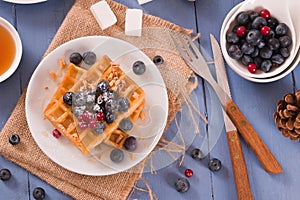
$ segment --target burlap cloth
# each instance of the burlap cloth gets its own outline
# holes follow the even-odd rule
[[[86,200],[91,199],[126,199],[135,183],[142,174],[128,173],[124,172],[113,175],[97,177],[98,176],[87,176],[74,173],[67,170],[61,167],[57,164],[51,161],[38,147],[32,137],[28,127],[25,115],[25,91],[21,96],[11,116],[1,132],[0,139],[0,154],[36,175],[58,189],[76,199],[82,199]],[[117,17],[117,23],[103,32],[100,28],[88,8],[99,0],[76,0],[66,17],[46,52],[45,56],[54,49],[60,45],[68,41],[79,37],[93,35],[105,35],[112,36],[119,32],[124,32],[125,16],[126,7],[110,0],[107,0],[111,7]],[[180,30],[181,28],[176,25],[156,17],[144,14],[143,19],[143,27],[163,27]],[[191,73],[188,67],[174,58],[166,58],[165,56],[166,61],[184,76],[188,79]],[[175,105],[176,97],[169,92],[169,120],[176,112]],[[16,146],[9,145],[8,138],[13,133],[18,133],[22,141]],[[155,55],[156,52],[147,52],[149,57]]]

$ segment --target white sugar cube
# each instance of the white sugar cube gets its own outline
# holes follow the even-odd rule
[[[128,9],[126,10],[125,25],[125,33],[126,35],[135,36],[141,36],[142,30],[142,23],[143,11],[140,9]]]
[[[152,1],[153,0],[137,0],[140,6],[141,5]]]
[[[109,27],[117,22],[117,19],[115,15],[108,4],[105,0],[103,0],[91,6],[90,9],[93,15],[100,26],[102,30],[103,30]]]

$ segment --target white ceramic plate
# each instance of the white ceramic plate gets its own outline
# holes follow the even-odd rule
[[[31,4],[43,2],[48,1],[46,0],[2,0],[4,1],[12,3],[23,4]]]
[[[41,62],[33,74],[28,86],[26,97],[26,116],[30,130],[35,141],[42,151],[51,159],[58,164],[67,169],[74,172],[87,175],[96,175],[96,176],[113,174],[130,168],[138,163],[148,155],[156,145],[162,134],[167,121],[168,107],[168,100],[166,88],[163,80],[158,70],[151,60],[142,52],[131,44],[121,40],[108,37],[96,36],[91,36],[73,40],[62,45],[53,51],[46,57]],[[48,121],[43,119],[43,111],[56,89],[59,81],[55,82],[51,80],[49,74],[50,70],[55,72],[59,70],[59,59],[62,58],[68,61],[70,53],[75,52],[83,53],[90,50],[94,51],[99,59],[104,54],[109,56],[112,60],[120,63],[123,71],[141,87],[145,91],[146,97],[146,103],[145,107],[146,119],[142,121],[141,120],[136,123],[130,133],[136,137],[138,141],[138,147],[134,152],[130,153],[125,151],[125,158],[121,163],[117,164],[110,161],[109,154],[112,148],[102,144],[101,149],[97,148],[91,155],[85,156],[75,147],[63,137],[57,139],[52,136],[53,125]],[[138,60],[143,61],[146,65],[146,72],[142,75],[136,75],[132,72],[131,65]],[[100,152],[102,159],[98,160],[93,155],[99,155]],[[48,87],[47,91],[44,87]]]

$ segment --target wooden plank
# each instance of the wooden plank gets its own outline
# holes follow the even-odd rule
[[[24,52],[22,62],[20,67],[21,87],[25,88],[28,83],[30,79],[31,75],[41,60],[43,55],[68,11],[73,4],[73,1],[62,0],[57,0],[53,1],[49,1],[42,3],[29,5],[27,6],[17,5],[17,20],[18,30],[21,35],[23,40]],[[33,200],[32,192],[35,187],[41,187],[45,189],[46,195],[54,199],[72,199],[60,191],[54,188],[30,173],[29,174],[29,185],[28,194]],[[32,12],[33,8],[36,11],[32,14],[27,14]]]
[[[203,141],[202,137],[206,132],[206,126],[201,120],[200,129],[200,135],[197,136],[194,142],[188,150],[181,167],[177,161],[158,171],[157,174],[153,174],[147,173],[143,174],[143,178],[147,181],[154,193],[159,199],[193,199],[196,197],[199,199],[211,199],[210,174],[204,161],[196,161],[191,158],[190,153],[192,149],[200,147]],[[172,0],[154,1],[144,4],[141,6],[134,1],[117,0],[119,1],[116,1],[124,4],[131,8],[138,8],[143,9],[144,13],[154,15],[177,24],[185,28],[192,29],[195,33],[196,27],[196,20],[194,3],[186,1],[176,1]],[[175,182],[178,177],[184,177],[184,171],[187,167],[194,171],[194,175],[189,179],[191,186],[190,190],[186,193],[182,194],[176,191],[174,185]],[[204,98],[201,81],[199,78],[199,86],[196,92],[200,106],[200,111],[206,116],[206,111],[204,103]],[[130,199],[145,199],[145,192],[135,192]]]
[[[1,198],[8,199],[22,199],[27,196],[28,192],[28,173],[20,167],[0,156],[0,169],[5,168],[9,169],[12,175],[10,181],[0,181],[0,188]],[[19,97],[20,91],[21,89],[19,85],[19,76],[15,74],[11,77],[0,84],[0,90],[1,94],[0,103],[0,130],[2,129],[11,113]],[[0,0],[0,16],[8,21],[12,24],[14,24],[14,17],[12,4],[6,3]]]
[[[297,177],[300,175],[295,170],[299,159],[297,154],[291,152],[297,151],[296,146],[299,144],[283,138],[275,126],[272,114],[275,110],[277,101],[286,93],[293,91],[293,85],[292,76],[290,75],[276,82],[265,84],[254,83],[241,78],[237,74],[227,67],[229,82],[231,89],[233,98],[237,104],[275,156],[279,161],[283,168],[283,174],[277,175],[271,175],[264,171],[254,154],[242,140],[245,157],[247,164],[251,187],[255,199],[297,199],[298,192],[296,188],[299,183],[299,179],[292,177]],[[201,40],[203,45],[209,50],[209,33],[214,33],[218,38],[222,21],[230,9],[240,1],[231,1],[222,1],[221,5],[219,1],[200,2],[197,6],[199,16],[205,16],[204,18],[198,17],[198,22],[199,29],[202,34]],[[229,155],[225,134],[223,133],[216,146],[211,153],[211,157],[218,157],[223,163],[223,169],[217,173],[212,173],[213,189],[213,193],[214,199],[237,199],[234,186],[233,177]],[[299,78],[299,74],[295,79]],[[299,83],[296,85],[299,87]]]

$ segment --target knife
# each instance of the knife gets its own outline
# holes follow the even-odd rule
[[[236,128],[227,115],[223,109],[223,114],[225,127],[232,165],[237,194],[239,200],[252,200],[253,196],[251,190],[248,175],[246,164],[244,157],[240,140],[238,133]],[[227,77],[226,72],[225,66],[221,51],[218,43],[214,36],[210,35],[212,49],[213,53],[214,61],[216,68],[216,72],[218,83],[223,90],[231,97],[231,95]]]
[[[248,145],[253,151],[265,170],[269,173],[276,174],[282,173],[282,168],[281,166],[274,156],[270,151],[266,145],[259,136],[256,132],[243,114],[234,102],[222,88],[218,85],[222,91],[227,96],[229,100],[227,100],[223,106],[223,108],[239,131],[239,132],[244,139],[245,141]]]

